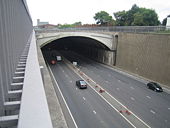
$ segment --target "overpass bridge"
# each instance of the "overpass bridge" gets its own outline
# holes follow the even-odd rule
[[[57,33],[49,33],[41,34],[38,36],[37,37],[38,40],[37,41],[38,46],[43,49],[47,49],[51,48],[51,51],[54,47],[54,51],[57,47],[59,51],[60,50],[63,49],[72,50],[78,52],[80,52],[92,57],[94,56],[96,59],[97,60],[103,63],[106,63],[110,65],[115,65],[116,51],[117,47],[118,37],[117,33],[111,33],[107,34],[90,32],[61,32]]]
[[[41,32],[35,33],[32,26],[32,21],[25,0],[1,0],[0,3],[0,52],[1,56],[0,65],[0,128],[8,127],[11,128],[38,128],[67,127],[60,105],[53,86],[53,82],[47,69],[42,53],[43,50],[48,50],[52,51],[59,50],[72,50],[83,55],[88,56],[95,60],[108,65],[117,67],[130,72],[141,75],[144,77],[154,80],[169,86],[170,81],[169,77],[170,73],[169,55],[168,51],[170,47],[169,41],[170,37],[169,35],[152,35],[146,36],[146,34],[141,35],[139,34],[129,34],[114,32],[96,32],[92,31],[88,32],[86,31],[82,32],[73,32],[73,30],[69,30],[69,32]],[[153,56],[153,61],[161,64],[156,66],[152,63],[145,66],[144,64],[146,56],[140,49],[142,46],[142,51],[145,47],[147,45],[149,50],[151,46],[153,51],[161,50],[161,57],[162,57],[160,62],[156,59],[158,56],[151,53],[150,60]],[[162,71],[159,75],[153,75],[156,68]],[[168,63],[162,68],[161,63]],[[148,41],[151,42],[150,45],[144,44]],[[141,72],[139,66],[142,66],[143,70]],[[154,46],[155,41],[157,44],[158,48]],[[142,57],[136,56],[142,53]],[[138,42],[142,43],[143,45],[136,43]],[[124,48],[123,52],[119,51]],[[128,41],[128,45],[124,43]],[[137,62],[133,61],[137,58]]]

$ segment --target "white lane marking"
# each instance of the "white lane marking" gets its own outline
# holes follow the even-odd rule
[[[108,83],[110,82],[106,81],[104,82]]]
[[[120,113],[118,109],[117,109],[109,102],[98,92],[92,87],[90,86],[93,90],[107,102],[113,109],[119,113]],[[152,128],[150,126],[146,124],[146,123],[133,113],[129,110],[134,116],[149,128]],[[107,92],[106,93],[120,104],[126,109],[128,108],[125,106],[116,99],[110,94]],[[128,120],[124,115],[120,114],[125,120],[135,128],[136,128],[133,123],[130,123],[132,122]],[[75,71],[73,69],[73,71],[83,79],[83,77]],[[92,80],[95,84],[96,82]],[[87,83],[89,82],[85,80]],[[87,76],[86,73],[85,75]]]
[[[65,70],[61,71],[64,72],[64,71]]]
[[[96,112],[97,111],[93,110],[93,113],[96,114]]]
[[[166,123],[169,121],[165,120]]]
[[[120,113],[118,109],[117,109],[109,102],[98,92],[92,87],[90,86],[93,90],[107,102],[113,109],[119,113]],[[135,128],[136,128],[133,123],[131,123],[132,122],[128,120],[124,115],[120,114],[129,124],[132,124],[130,125],[134,127]],[[120,104],[125,108],[127,109],[125,106],[116,99],[111,95],[107,92],[106,93]],[[142,120],[138,117],[132,113],[132,114],[142,122],[149,128],[151,127],[149,126]],[[74,72],[78,75],[83,79],[82,75],[81,77],[77,72]],[[86,80],[85,81],[88,83]],[[95,83],[93,80],[92,81]]]
[[[78,88],[75,89],[78,90]]]
[[[121,89],[117,88],[115,89],[119,90]]]
[[[118,83],[119,82],[124,84],[124,82],[118,79]]]
[[[61,94],[61,96],[66,106],[66,108],[67,108],[70,115],[76,128],[78,128],[78,127],[72,114],[70,109],[69,108],[65,99],[63,95],[57,82],[55,78],[51,69],[49,65],[48,66],[50,71],[54,80],[54,81],[56,84],[60,94]]]
[[[133,90],[135,88],[131,86],[130,88]]]
[[[86,100],[85,96],[84,98],[83,96],[83,100]]]
[[[68,77],[67,73],[65,76]]]
[[[170,108],[167,109],[170,110]]]
[[[151,99],[151,97],[149,96],[145,96],[149,99]]]
[[[72,80],[69,82],[72,83]]]
[[[152,110],[149,111],[154,114],[157,113]]]
[[[134,101],[135,99],[136,98],[130,97],[132,98],[130,99]]]

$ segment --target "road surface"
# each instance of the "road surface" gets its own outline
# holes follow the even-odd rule
[[[74,61],[78,62],[78,66],[85,74],[89,76],[101,86],[114,97],[117,99],[128,108],[141,119],[145,122],[150,126],[156,128],[169,128],[170,126],[170,96],[168,93],[164,92],[160,93],[149,90],[146,86],[146,84],[129,77],[113,70],[107,67],[76,54],[72,52],[63,52],[63,55],[72,62]]]

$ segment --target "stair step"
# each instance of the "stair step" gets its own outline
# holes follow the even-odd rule
[[[16,110],[20,108],[21,101],[11,101],[9,102],[4,102],[5,111],[6,110]]]
[[[17,126],[18,121],[19,117],[18,115],[13,115],[9,116],[0,116],[0,127],[8,127]]]
[[[16,99],[20,100],[21,99],[22,91],[23,90],[14,90],[12,91],[8,91],[8,98],[12,99]]]
[[[21,90],[23,87],[23,82],[20,82],[16,83],[12,83],[10,87],[11,87],[11,90]]]

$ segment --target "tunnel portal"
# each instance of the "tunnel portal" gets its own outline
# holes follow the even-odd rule
[[[55,51],[55,50],[59,52],[62,51],[72,51],[99,62],[105,63],[110,65],[110,64],[114,65],[114,54],[115,52],[109,48],[104,44],[101,42],[94,39],[88,37],[76,36],[70,36],[68,37],[60,38],[53,41],[45,45],[41,48],[43,50],[41,51],[48,50]]]

